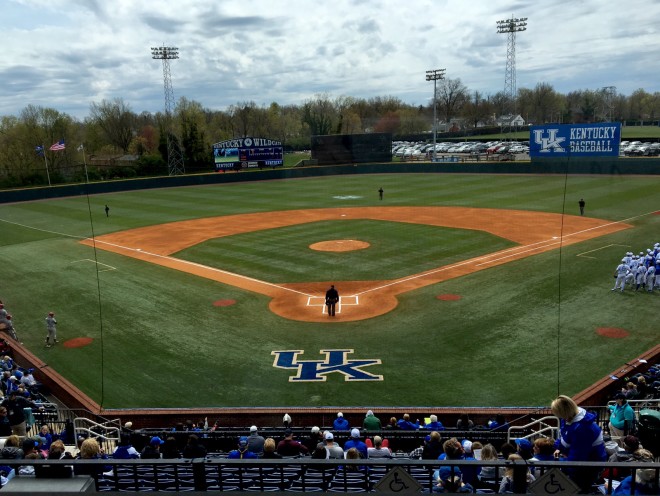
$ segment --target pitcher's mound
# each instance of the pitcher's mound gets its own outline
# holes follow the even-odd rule
[[[93,342],[93,338],[85,337],[76,338],[70,339],[64,342],[63,345],[66,348],[77,348],[87,346]]]
[[[597,334],[606,337],[610,338],[619,339],[624,338],[629,336],[629,332],[625,329],[612,327],[601,327],[596,329]]]
[[[355,240],[330,240],[326,241],[320,242],[309,245],[310,249],[319,251],[338,252],[345,252],[365,249],[369,247],[371,243]]]

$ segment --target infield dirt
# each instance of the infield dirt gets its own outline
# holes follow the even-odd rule
[[[272,312],[287,319],[310,322],[341,322],[362,320],[384,314],[393,310],[398,304],[397,295],[481,270],[629,228],[627,224],[586,217],[529,211],[451,207],[367,207],[295,210],[225,216],[182,221],[122,231],[84,240],[84,244],[181,271],[271,297],[269,307]],[[174,258],[172,254],[210,239],[243,233],[320,221],[368,219],[484,231],[512,241],[519,246],[397,279],[374,281],[340,281],[276,284]],[[335,318],[330,318],[323,312],[323,297],[330,284],[336,284],[344,302]]]

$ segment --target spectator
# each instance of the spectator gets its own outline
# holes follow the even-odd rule
[[[481,451],[483,447],[482,443],[478,441],[474,441],[473,443],[472,441],[472,452],[475,459],[480,460],[481,458]]]
[[[533,444],[533,452],[534,456],[529,460],[530,462],[541,461],[555,461],[554,454],[554,442],[553,438],[541,437],[535,440]],[[536,478],[540,477],[542,470],[537,467],[533,472]]]
[[[18,469],[18,474],[22,476],[35,476],[35,465],[21,465]],[[41,459],[40,455],[37,452],[33,451],[24,457],[24,459],[29,460],[37,460]]]
[[[181,458],[181,454],[178,448],[176,438],[170,436],[166,438],[161,450],[161,455],[163,459],[176,459]]]
[[[443,466],[434,472],[433,477],[436,482],[433,492],[442,493],[449,493],[453,494],[458,493],[474,493],[474,489],[471,485],[464,482],[462,478],[462,473],[459,467]]]
[[[281,456],[286,457],[293,457],[303,455],[307,455],[309,452],[308,448],[298,441],[293,439],[293,434],[290,428],[286,428],[284,435],[284,439],[278,443],[277,451]]]
[[[502,479],[500,486],[499,493],[514,493],[514,485],[513,476],[514,470],[513,465],[507,465],[504,470],[504,476]],[[528,468],[526,472],[526,477],[527,485],[528,485],[536,480],[534,476]],[[511,454],[508,458],[509,461],[517,461],[515,460],[523,461],[523,458],[518,454]]]
[[[337,418],[334,420],[333,425],[333,430],[338,431],[342,431],[349,430],[350,428],[349,423],[344,417],[342,412],[338,412],[337,414]]]
[[[188,438],[187,443],[182,452],[183,458],[204,458],[207,453],[206,447],[199,442],[199,438],[196,434],[191,434]]]
[[[634,400],[638,398],[639,394],[636,383],[630,382],[626,383],[626,387],[621,390],[624,394],[626,399],[629,400]]]
[[[369,459],[373,459],[392,458],[392,453],[389,447],[383,447],[383,439],[379,436],[374,436],[374,447],[368,448],[367,451],[367,456]]]
[[[601,429],[598,425],[596,415],[581,408],[568,396],[560,395],[551,404],[552,413],[560,419],[560,437],[555,443],[555,456],[560,457],[568,461],[589,461],[604,462],[607,458]],[[598,474],[598,469],[587,467],[566,471],[583,491],[589,491]]]
[[[263,453],[264,444],[265,440],[263,436],[259,435],[257,426],[253,424],[250,428],[250,435],[248,438],[248,450],[259,455]]]
[[[646,399],[649,394],[649,387],[644,376],[640,374],[636,379],[637,383],[637,389],[639,394],[639,398],[642,399]]]
[[[635,419],[635,415],[634,411],[628,402],[624,393],[620,392],[614,395],[615,405],[610,405],[608,406],[610,413],[609,428],[611,437],[621,446],[621,439],[631,431]]]
[[[42,449],[48,451],[53,440],[50,430],[49,426],[46,424],[42,424],[39,432],[39,436],[42,440]]]
[[[508,430],[509,426],[505,419],[504,415],[497,414],[494,419],[489,420],[487,424],[488,429],[495,431],[504,431]]]
[[[345,455],[344,451],[338,444],[334,442],[334,435],[330,432],[326,432],[324,436],[325,440],[326,449],[328,450],[328,454],[330,459],[344,459]]]
[[[351,438],[345,443],[344,448],[344,453],[348,452],[352,448],[356,448],[361,458],[367,459],[368,455],[368,452],[366,444],[360,440],[360,434],[359,429],[355,428],[351,430]]]
[[[76,459],[84,460],[107,459],[107,455],[103,451],[96,440],[93,438],[88,438],[83,441],[80,448],[80,452]],[[100,474],[101,472],[111,470],[111,466],[80,464],[74,464],[74,473],[77,475],[91,475]]]
[[[391,417],[388,423],[385,427],[385,429],[390,430],[398,429],[398,425],[396,417]]]
[[[629,435],[622,439],[622,447],[617,449],[617,451],[610,456],[608,460],[610,462],[631,462],[636,461],[636,453],[640,448],[640,444],[638,438],[631,435]],[[614,467],[607,467],[601,474],[602,478],[615,479],[621,477],[621,470]]]
[[[12,433],[22,437],[26,436],[26,423],[25,408],[29,408],[43,410],[43,408],[22,396],[19,396],[17,390],[13,390],[9,393],[9,397],[4,399],[0,405],[6,407],[8,414],[8,418],[12,429]]]
[[[0,406],[0,437],[6,437],[11,435],[12,433],[11,425],[7,416],[7,410],[5,406]]]
[[[238,448],[230,452],[227,457],[229,459],[254,459],[258,458],[258,454],[249,451],[248,446],[248,438],[245,436],[241,436],[238,441]]]
[[[427,435],[426,441],[423,448],[421,456],[422,459],[426,459],[437,460],[444,451],[442,446],[441,437],[440,433],[436,431],[432,431],[428,437]]]
[[[316,449],[317,445],[324,442],[323,435],[320,431],[320,429],[317,425],[311,428],[310,436],[302,443],[307,447],[310,452]]]
[[[444,442],[443,447],[444,453],[440,455],[438,459],[455,460],[474,460],[474,458],[470,456],[466,456],[466,454],[462,444],[454,437]],[[464,466],[463,469],[462,480],[466,483],[471,484],[475,483],[479,469],[478,467]]]
[[[407,414],[404,414],[402,419],[400,419],[397,423],[397,427],[402,430],[418,430],[420,426],[419,425],[419,420],[415,423],[411,422],[409,414],[405,413]]]
[[[436,415],[431,415],[429,419],[430,421],[429,423],[424,425],[424,429],[435,431],[441,431],[445,430],[445,429],[442,423],[438,421],[438,419]]]
[[[160,448],[165,443],[160,437],[155,436],[150,439],[149,444],[144,447],[140,454],[140,459],[157,459],[161,458]]]
[[[264,444],[264,449],[262,459],[280,459],[282,458],[280,454],[276,452],[276,446],[274,438],[266,438]]]
[[[47,459],[73,459],[73,457],[70,453],[66,451],[66,448],[64,444],[61,440],[55,440],[50,446],[48,455]]]
[[[478,475],[478,479],[482,482],[488,484],[494,484],[497,479],[497,467],[493,466],[482,466],[479,474]],[[485,462],[497,461],[499,459],[497,451],[492,444],[488,443],[481,448],[481,460]]]
[[[318,443],[314,450],[313,450],[311,458],[314,459],[324,459],[322,460],[328,459],[329,456],[328,452],[325,447],[324,443]]]
[[[457,422],[456,427],[459,430],[472,430],[474,427],[474,421],[470,420],[468,415],[466,414],[461,414]]]
[[[656,469],[650,468],[648,469],[637,469],[635,472],[635,489],[633,494],[632,489],[632,485],[633,475],[629,476],[623,479],[617,488],[613,491],[612,495],[628,495],[632,494],[641,495],[658,495],[658,488],[655,483],[656,475]],[[644,462],[653,463],[654,459],[653,455],[650,451],[643,449],[639,449],[636,454],[637,461]]]
[[[26,437],[22,443],[22,449],[24,454],[23,458],[27,458],[30,454],[35,453],[39,459],[43,458],[40,452],[40,442],[30,437]]]
[[[113,453],[113,459],[136,459],[140,458],[140,454],[132,445],[130,440],[130,436],[126,434],[122,434],[120,437],[119,443],[117,447]]]
[[[285,413],[283,417],[283,425],[286,429],[287,428],[291,427],[292,423],[292,420],[289,414],[287,413]]]
[[[361,454],[357,448],[353,447],[346,451],[345,456],[346,460],[358,460],[362,458]],[[367,470],[366,466],[358,465],[347,465],[343,467],[345,472],[358,472]]]
[[[517,453],[525,460],[531,459],[534,455],[532,442],[525,438],[514,439],[517,447]]]
[[[506,460],[507,460],[510,455],[513,454],[517,453],[517,445],[514,444],[516,443],[507,442],[502,444],[499,451],[501,459]]]
[[[378,417],[375,416],[372,410],[368,410],[366,414],[365,418],[363,422],[363,430],[368,431],[378,431],[382,430],[382,426],[381,421]]]

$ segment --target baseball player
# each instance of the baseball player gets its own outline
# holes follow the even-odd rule
[[[51,347],[51,340],[53,344],[57,343],[57,338],[56,327],[57,323],[54,312],[49,312],[45,320],[46,321],[47,335],[45,340],[46,344],[46,347]]]
[[[639,264],[636,270],[635,274],[635,278],[636,286],[635,291],[638,291],[641,286],[644,290],[645,288],[646,276],[646,268],[643,264]]]
[[[619,288],[622,293],[625,287],[625,280],[628,268],[623,258],[620,263],[615,270],[615,275],[616,279],[615,284],[611,291],[614,291]]]
[[[655,269],[655,265],[650,265],[647,270],[646,273],[646,287],[648,292],[652,292],[655,284],[656,274]]]

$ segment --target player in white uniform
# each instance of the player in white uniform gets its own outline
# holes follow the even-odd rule
[[[636,275],[636,286],[635,291],[639,290],[640,288],[641,287],[645,289],[646,275],[646,268],[643,264],[639,264],[636,270],[635,277]]]
[[[647,270],[646,273],[646,287],[648,292],[652,292],[654,287],[656,277],[655,274],[655,265],[650,265]]]
[[[616,267],[615,274],[616,278],[615,285],[611,290],[614,291],[619,288],[622,293],[625,287],[625,278],[628,271],[628,268],[625,262],[625,259],[622,259],[620,264]]]

